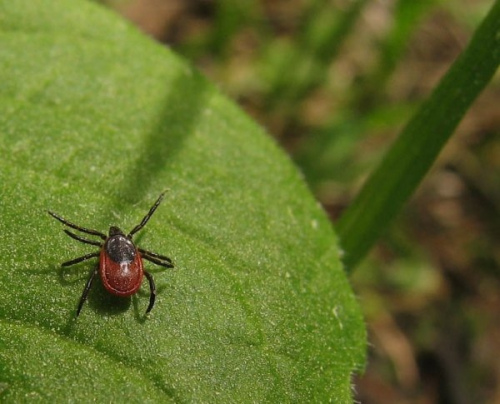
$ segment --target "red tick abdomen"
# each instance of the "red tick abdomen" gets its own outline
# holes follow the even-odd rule
[[[134,260],[130,262],[125,262],[117,263],[112,260],[103,248],[100,254],[99,271],[102,282],[107,291],[115,295],[125,297],[135,294],[141,286],[143,275],[143,267],[142,258],[137,250]]]

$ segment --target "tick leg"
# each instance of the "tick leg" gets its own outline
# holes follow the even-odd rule
[[[66,229],[64,229],[64,231],[67,235],[76,240],[84,243],[93,245],[101,247],[104,245],[102,243],[97,241],[91,240],[86,239],[78,235],[77,235]]]
[[[160,195],[149,211],[139,224],[133,228],[133,230],[128,234],[128,238],[131,238],[133,234],[134,234],[143,228],[155,211],[161,202],[163,198],[166,191],[160,194]]]
[[[85,255],[66,262],[62,263],[62,266],[67,267],[65,266],[70,266],[86,260],[91,258],[98,257],[100,254],[100,252],[93,252],[95,253],[90,253]]]
[[[84,289],[79,302],[76,314],[76,317],[78,317],[82,308],[82,307],[86,300],[89,292],[92,286],[92,284],[94,280],[98,273],[98,267],[96,267],[91,273],[87,281]]]
[[[106,240],[106,235],[96,230],[85,228],[72,223],[61,217],[53,212],[49,211],[48,212],[49,214],[57,220],[66,225],[74,229],[91,235],[95,235],[98,236],[104,240],[105,238]]]
[[[173,267],[173,265],[172,260],[168,257],[159,254],[146,250],[139,248],[138,249],[145,259],[154,258],[158,259],[155,261],[166,261],[166,263],[172,265],[166,267]],[[163,264],[158,264],[164,266],[165,266],[164,262]],[[151,262],[158,263],[152,260],[151,260]]]
[[[144,270],[144,275],[145,275],[149,282],[150,290],[150,299],[148,307],[146,311],[147,315],[152,309],[154,305],[156,296],[156,288],[153,277],[149,272],[145,271]]]
[[[168,268],[173,268],[174,266],[174,265],[170,260],[166,262],[162,261],[159,259],[153,257],[143,253],[142,258],[147,260],[155,264]]]

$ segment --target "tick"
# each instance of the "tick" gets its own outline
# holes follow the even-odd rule
[[[154,306],[156,295],[156,289],[153,276],[143,268],[143,258],[157,265],[168,268],[174,268],[171,258],[137,247],[132,240],[133,235],[144,227],[160,204],[165,193],[164,191],[158,198],[139,224],[134,227],[127,235],[119,228],[115,226],[110,226],[108,235],[98,231],[82,227],[71,222],[50,211],[47,212],[57,220],[69,227],[85,234],[99,237],[104,241],[98,241],[85,238],[65,228],[64,232],[70,237],[83,243],[98,246],[101,250],[89,253],[61,264],[64,268],[89,259],[99,257],[98,265],[90,274],[83,291],[77,308],[76,317],[78,317],[94,281],[98,273],[106,290],[113,295],[125,297],[135,294],[139,290],[144,276],[148,279],[150,291],[150,298],[146,313],[150,312]]]

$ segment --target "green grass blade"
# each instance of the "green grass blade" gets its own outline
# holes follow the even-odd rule
[[[379,166],[369,178],[359,194],[336,224],[345,254],[345,265],[350,272],[365,255],[414,191],[433,163],[441,150],[470,106],[494,75],[500,62],[500,2],[497,0],[473,36],[468,46],[443,78],[431,96],[420,108],[404,129]]]

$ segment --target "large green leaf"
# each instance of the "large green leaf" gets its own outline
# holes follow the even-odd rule
[[[261,130],[194,70],[169,51],[140,34],[117,17],[93,3],[65,0],[0,0],[0,151],[1,194],[0,221],[0,397],[4,402],[37,399],[44,401],[142,401],[222,402],[351,401],[351,373],[363,366],[365,333],[360,312],[339,261],[337,241],[329,223],[290,161]],[[65,237],[61,225],[46,214],[48,208],[79,224],[104,231],[113,223],[129,231],[142,217],[161,191],[169,189],[164,201],[136,241],[143,247],[171,256],[177,269],[168,271],[147,263],[156,280],[158,291],[157,305],[146,319],[147,286],[130,299],[108,295],[97,281],[78,320],[74,320],[75,308],[88,275],[95,264],[89,261],[61,270],[59,264],[95,249]]]

